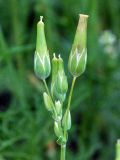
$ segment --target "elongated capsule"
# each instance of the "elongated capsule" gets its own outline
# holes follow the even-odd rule
[[[42,20],[43,18],[41,15],[40,20],[37,25],[37,35],[36,48],[34,60],[34,69],[36,74],[39,78],[43,80],[47,78],[50,75],[51,67],[49,53],[47,47],[45,35],[44,30],[44,24]]]
[[[87,49],[86,44],[87,28],[87,22],[88,16],[86,15],[80,14],[79,20],[75,36],[71,51],[69,58],[68,66],[69,70],[72,75],[77,77],[79,76],[85,71],[87,58]]]

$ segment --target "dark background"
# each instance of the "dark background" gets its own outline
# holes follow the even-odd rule
[[[72,78],[68,71],[67,66],[68,58],[70,51],[79,17],[78,14],[83,13],[89,15],[88,32],[88,61],[85,73],[77,79],[73,95],[71,108],[72,112],[72,128],[69,132],[69,141],[67,145],[67,160],[111,160],[115,159],[115,147],[116,141],[120,136],[120,53],[120,0],[0,0],[0,160],[54,160],[59,159],[59,152],[60,148],[56,144],[56,138],[53,131],[53,122],[49,114],[46,110],[43,103],[42,94],[44,87],[41,81],[39,81],[34,74],[33,67],[36,38],[36,25],[39,20],[40,15],[44,15],[45,29],[47,42],[51,57],[53,53],[60,54],[64,60],[66,72],[68,76],[69,86],[71,83]],[[49,77],[47,81],[49,85],[51,80]]]

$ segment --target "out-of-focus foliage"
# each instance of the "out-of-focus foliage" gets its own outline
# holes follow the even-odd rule
[[[40,14],[44,16],[45,26],[47,41],[51,57],[54,52],[61,54],[63,59],[65,60],[66,72],[68,72],[67,65],[69,53],[70,52],[78,20],[78,14],[80,13],[89,14],[88,35],[88,61],[85,74],[80,78],[78,78],[73,95],[72,107],[72,128],[69,135],[69,141],[67,147],[67,159],[72,160],[113,160],[115,156],[115,146],[116,140],[120,135],[120,61],[120,22],[119,18],[120,12],[120,0],[54,0],[0,0],[0,160],[39,160],[48,159],[54,160],[58,159],[59,148],[55,143],[55,137],[53,131],[53,125],[49,115],[44,106],[42,96],[44,89],[43,83],[35,77],[33,69],[33,62],[36,38],[36,23],[38,22]],[[68,73],[69,80],[69,84],[71,84],[71,77]],[[52,79],[48,78],[48,83]]]

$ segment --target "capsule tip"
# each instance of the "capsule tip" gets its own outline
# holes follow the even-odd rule
[[[79,14],[79,16],[84,18],[88,18],[90,16],[83,14]]]
[[[40,22],[43,22],[43,16],[40,16]]]

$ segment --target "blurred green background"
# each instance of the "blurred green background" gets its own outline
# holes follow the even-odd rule
[[[0,0],[0,160],[54,160],[59,159],[59,152],[60,148],[56,144],[56,138],[53,131],[53,122],[49,114],[46,110],[43,103],[42,94],[44,87],[41,81],[39,81],[34,74],[33,66],[36,38],[36,25],[39,20],[39,16],[43,14],[44,18],[46,35],[49,50],[52,58],[53,51],[61,55],[65,62],[66,72],[68,76],[69,84],[71,84],[72,77],[68,72],[67,66],[68,58],[75,33],[76,28],[78,21],[78,13],[89,14],[88,33],[88,61],[85,73],[77,79],[73,95],[71,108],[72,110],[72,128],[69,133],[69,141],[67,145],[67,160],[111,160],[115,159],[115,147],[116,141],[120,136],[120,61],[119,63],[120,55],[120,0],[33,0]],[[49,85],[51,80],[49,77],[47,81]]]

